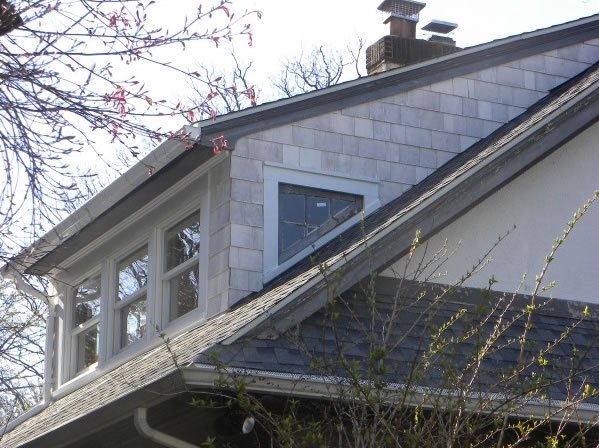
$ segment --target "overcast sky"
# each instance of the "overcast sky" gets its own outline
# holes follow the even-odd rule
[[[234,4],[237,9],[245,7],[259,9],[264,17],[254,25],[254,45],[247,55],[256,61],[256,68],[265,75],[288,56],[298,53],[303,47],[307,51],[321,43],[332,47],[343,48],[358,35],[363,37],[367,46],[386,34],[387,26],[382,25],[383,15],[377,8],[382,0],[236,0]],[[496,39],[561,23],[599,13],[599,0],[428,0],[422,12],[419,27],[426,25],[432,18],[457,23],[458,27],[453,36],[459,46],[466,47]],[[423,32],[419,32],[419,36],[424,36]]]

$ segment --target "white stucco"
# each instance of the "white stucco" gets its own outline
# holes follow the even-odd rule
[[[493,289],[512,292],[522,283],[520,292],[531,293],[535,283],[535,277],[540,271],[556,237],[560,236],[569,221],[599,187],[599,124],[595,124],[552,154],[525,172],[437,234],[428,240],[427,259],[443,247],[446,241],[447,253],[453,252],[445,264],[435,271],[440,275],[432,281],[448,284],[454,282],[471,269],[500,236],[510,231],[509,235],[488,256],[489,262],[479,273],[466,282],[466,286],[485,287],[492,275],[498,281]],[[579,222],[558,252],[544,279],[543,285],[555,280],[558,284],[544,295],[599,303],[598,277],[599,273],[599,202],[592,206],[588,212]],[[382,274],[388,276],[401,275],[404,271],[405,257]],[[417,252],[410,266],[414,268],[424,253],[424,245]]]

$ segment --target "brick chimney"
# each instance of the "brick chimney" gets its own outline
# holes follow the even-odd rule
[[[366,62],[368,75],[438,57],[460,50],[451,38],[444,36],[432,36],[430,40],[416,39],[416,26],[419,20],[419,13],[427,4],[411,0],[384,0],[377,9],[389,14],[384,23],[389,25],[389,34],[366,49]],[[425,29],[432,26],[431,32],[448,33],[458,26],[452,23],[433,20]]]

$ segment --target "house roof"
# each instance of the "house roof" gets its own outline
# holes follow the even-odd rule
[[[323,306],[328,296],[327,286],[321,275],[322,265],[333,271],[343,268],[338,287],[341,293],[372,272],[384,268],[407,251],[416,229],[422,229],[424,238],[444,226],[530,166],[595,122],[599,114],[599,65],[597,64],[557,88],[522,114],[450,161],[416,186],[366,218],[362,224],[353,227],[322,248],[315,258],[305,259],[235,307],[202,323],[169,342],[131,359],[104,375],[50,404],[5,434],[0,444],[4,447],[24,446],[57,446],[76,434],[82,436],[106,425],[117,415],[122,416],[140,404],[161,396],[161,392],[177,386],[181,380],[173,360],[174,355],[179,365],[190,365],[200,353],[219,343],[230,344],[242,337],[282,330],[311,315]]]
[[[585,383],[599,391],[599,307],[595,306],[586,316],[583,312],[588,304],[566,300],[537,298],[537,308],[531,315],[530,329],[526,329],[531,296],[482,291],[477,288],[449,287],[392,278],[379,277],[375,279],[368,278],[304,320],[297,327],[277,338],[252,336],[228,345],[218,344],[195,359],[198,364],[215,364],[224,370],[251,369],[257,372],[275,372],[298,375],[314,375],[326,378],[345,378],[349,366],[364,379],[382,379],[390,383],[439,391],[468,389],[467,383],[475,376],[475,386],[469,388],[469,392],[491,396],[520,397],[526,381],[536,384],[543,375],[549,383],[537,395],[548,395],[553,401],[574,402],[574,394],[581,391],[580,385]],[[384,364],[386,371],[379,376],[370,372],[372,344],[389,349]],[[473,362],[480,355],[482,344],[493,341],[481,361],[479,372],[472,368]],[[585,401],[589,409],[599,412],[599,396],[595,394]],[[524,367],[518,381],[514,381],[514,371],[519,360]],[[444,341],[443,349],[436,351],[434,343]],[[376,302],[371,308],[368,298],[373,296]],[[389,334],[388,341],[382,341],[385,331]],[[495,335],[497,325],[500,329],[501,336]],[[375,289],[371,289],[370,280],[375,281]],[[519,343],[524,336],[527,344]]]
[[[11,264],[17,270],[35,274],[45,274],[128,215],[140,208],[152,197],[170,187],[179,179],[210,158],[211,139],[226,136],[229,148],[233,148],[239,138],[267,129],[358,104],[378,99],[426,85],[557,48],[599,37],[599,14],[545,29],[518,35],[465,49],[447,56],[347,82],[325,89],[281,100],[222,116],[213,121],[207,120],[185,129],[201,137],[201,144],[191,151],[185,151],[186,143],[178,140],[165,141],[131,169],[15,258]],[[147,175],[147,167],[152,165],[154,173],[151,177]]]

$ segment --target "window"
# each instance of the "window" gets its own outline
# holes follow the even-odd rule
[[[133,214],[115,224],[90,244],[73,254],[57,275],[57,293],[62,306],[57,307],[57,326],[51,339],[57,341],[52,353],[56,360],[56,382],[59,387],[73,387],[99,375],[146,349],[162,342],[158,335],[165,333],[169,335],[177,334],[204,319],[207,308],[209,248],[205,241],[200,245],[200,230],[209,228],[209,214],[203,211],[210,209],[210,170],[217,162],[205,164],[153,199]]]
[[[165,254],[163,279],[163,297],[167,298],[169,322],[197,308],[198,304],[199,284],[200,223],[200,213],[199,211],[187,217],[165,232]]]
[[[146,332],[147,306],[148,260],[148,248],[144,247],[125,258],[118,263],[118,283],[115,308],[116,317],[115,321],[118,328],[118,350],[143,338]]]
[[[73,358],[73,365],[76,373],[98,362],[99,344],[100,304],[101,300],[101,278],[99,274],[84,281],[74,289],[73,306],[73,327],[72,336]]]
[[[336,172],[309,170],[299,167],[291,167],[271,162],[264,162],[264,181],[264,282],[274,278],[292,265],[359,221],[361,210],[367,215],[379,207],[379,180],[357,176],[349,176]]]
[[[363,206],[362,196],[280,183],[279,188],[279,232],[278,237],[279,263],[284,262],[337,226],[359,212]]]

